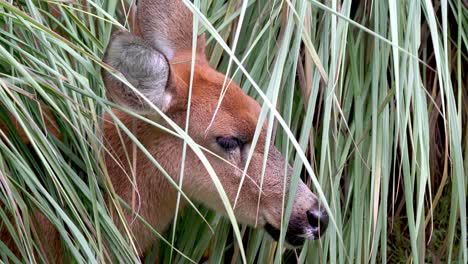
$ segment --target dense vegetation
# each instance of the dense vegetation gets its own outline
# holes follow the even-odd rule
[[[204,0],[194,4],[202,11],[195,13],[207,35],[207,52],[211,64],[237,81],[244,90],[264,104],[264,111],[270,113],[268,119],[276,144],[294,165],[294,179],[301,177],[328,202],[332,222],[325,236],[320,241],[310,241],[300,250],[283,249],[284,241],[275,242],[263,231],[242,227],[243,249],[237,245],[229,220],[201,207],[202,219],[195,209],[187,209],[158,240],[144,261],[152,264],[156,258],[162,263],[196,262],[208,259],[211,263],[240,262],[277,263],[281,262],[320,263],[441,262],[468,263],[467,231],[468,109],[467,46],[468,12],[466,0],[342,1],[290,0],[226,1]],[[41,230],[34,229],[35,209],[45,214],[60,232],[65,252],[77,262],[109,261],[111,256],[123,263],[138,262],[139,258],[127,233],[119,233],[108,212],[109,206],[126,211],[126,207],[114,194],[104,167],[100,117],[113,106],[106,98],[100,73],[102,56],[113,28],[132,28],[131,0],[114,1],[0,0],[0,123],[5,129],[0,134],[0,229],[8,229],[20,250],[18,258],[0,241],[0,258],[7,262],[42,262],[47,246],[40,242]],[[43,114],[46,107],[56,122],[56,131],[51,131],[44,125],[52,122]],[[274,118],[264,98],[274,105],[283,118],[281,122]],[[23,142],[17,130],[20,126],[30,142]],[[55,137],[57,130],[63,140]]]

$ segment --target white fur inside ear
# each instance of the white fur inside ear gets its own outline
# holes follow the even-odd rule
[[[117,70],[142,94],[158,107],[164,111],[169,107],[172,96],[167,91],[168,80],[170,71],[168,62],[164,55],[146,44],[141,39],[134,36],[127,32],[119,32],[114,34],[108,46],[104,61]],[[148,113],[152,111],[151,107],[132,89],[109,74],[105,73],[106,88],[111,96],[119,103],[140,112]]]

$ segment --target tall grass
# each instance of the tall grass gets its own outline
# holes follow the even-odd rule
[[[243,227],[233,232],[231,220],[199,206],[185,210],[164,234],[155,234],[158,239],[142,261],[167,263],[196,262],[207,260],[211,263],[237,262],[279,263],[283,262],[316,263],[414,263],[431,262],[468,263],[467,235],[468,109],[467,47],[468,11],[465,0],[419,1],[338,1],[294,0],[222,1],[206,0],[192,3],[184,0],[202,26],[198,31],[207,33],[207,54],[212,65],[230,76],[263,105],[262,115],[268,124],[272,139],[294,166],[293,189],[301,177],[324,200],[333,220],[326,234],[320,241],[308,241],[303,248],[291,250],[284,247],[284,231],[279,242],[274,242],[264,231]],[[116,208],[120,215],[128,206],[116,197],[105,169],[103,155],[106,151],[100,133],[103,113],[116,106],[106,99],[100,73],[102,56],[113,28],[131,27],[133,22],[129,7],[134,3],[124,1],[60,1],[0,0],[0,185],[0,229],[7,229],[20,251],[16,256],[0,240],[0,258],[6,262],[43,262],[48,254],[47,241],[35,227],[37,210],[49,219],[60,233],[67,257],[79,263],[119,261],[123,263],[140,262],[129,232],[119,232],[109,213],[108,207]],[[292,194],[285,194],[283,232],[292,206]]]

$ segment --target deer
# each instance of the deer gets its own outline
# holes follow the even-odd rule
[[[123,30],[116,31],[111,36],[102,61],[120,73],[138,92],[132,89],[115,75],[104,69],[102,75],[108,97],[117,104],[169,128],[149,102],[155,106],[178,126],[185,127],[187,114],[189,92],[191,86],[190,115],[187,133],[197,144],[210,151],[204,154],[214,170],[231,204],[235,202],[234,213],[240,223],[264,229],[275,239],[279,240],[282,217],[282,193],[288,193],[293,169],[273,143],[265,148],[267,129],[264,123],[254,147],[252,143],[261,110],[260,104],[247,94],[234,82],[228,80],[225,95],[218,107],[219,97],[227,77],[213,68],[208,62],[205,52],[205,34],[196,37],[196,49],[193,49],[193,14],[182,0],[139,0],[136,16],[138,29],[136,34]],[[132,148],[133,140],[126,134],[119,135],[113,119],[104,113],[103,131],[105,144],[110,148],[114,159],[108,154],[106,158],[107,171],[116,193],[130,205],[135,198],[133,185],[129,181],[130,170],[134,170],[139,201],[138,212],[156,231],[162,232],[168,227],[175,215],[178,191],[139,149],[134,153],[135,169],[127,162],[118,162],[127,159],[124,152]],[[174,181],[178,183],[182,166],[183,140],[164,130],[118,109],[113,109],[113,114],[127,127],[131,128],[134,135]],[[317,197],[304,182],[300,181],[295,194],[292,210],[285,237],[286,242],[295,248],[303,245],[306,239],[319,239],[327,228],[329,216]],[[182,190],[192,200],[222,214],[226,212],[215,185],[203,164],[191,149],[186,148],[185,175]],[[150,248],[156,238],[141,222],[135,221],[131,212],[125,217],[141,256]],[[59,237],[45,220],[43,228],[55,256],[60,259]],[[245,172],[249,179],[242,182],[243,173],[251,147],[255,148]],[[266,169],[262,180],[262,173],[265,151],[267,151]],[[181,200],[181,209],[187,205]],[[196,51],[194,62],[192,49]],[[141,95],[148,99],[142,101]]]

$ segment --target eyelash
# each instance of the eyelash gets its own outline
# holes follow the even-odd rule
[[[218,137],[217,136],[216,141],[220,147],[221,146],[225,151],[230,151],[235,149],[238,148],[242,149],[243,145],[244,147],[245,142],[244,142],[238,138],[234,137]]]

